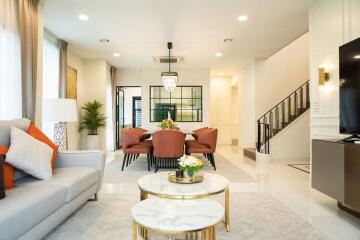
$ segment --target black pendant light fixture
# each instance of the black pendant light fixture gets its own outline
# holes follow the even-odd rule
[[[169,53],[169,57],[168,59],[169,63],[169,67],[168,72],[162,72],[161,74],[161,78],[165,89],[169,92],[173,92],[175,89],[177,84],[177,80],[178,76],[177,72],[171,72],[171,56],[172,42],[168,42],[167,44]]]

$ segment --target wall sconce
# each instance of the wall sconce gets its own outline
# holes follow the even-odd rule
[[[320,86],[325,85],[325,83],[329,81],[330,79],[330,74],[324,70],[326,69],[324,68],[319,68],[319,84]]]

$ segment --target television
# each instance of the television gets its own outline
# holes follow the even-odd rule
[[[360,130],[360,38],[359,38],[344,45],[339,48],[340,80],[340,91],[339,95],[340,105],[340,133],[345,134],[349,134],[355,137],[359,138]]]

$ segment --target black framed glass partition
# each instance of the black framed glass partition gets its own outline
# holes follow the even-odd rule
[[[171,93],[167,92],[163,86],[150,86],[150,122],[159,122],[168,117],[168,113],[170,113],[172,119],[177,122],[202,122],[203,117],[202,100],[202,86],[177,86],[175,90]]]

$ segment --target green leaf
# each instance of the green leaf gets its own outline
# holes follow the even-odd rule
[[[98,134],[98,129],[100,128],[104,128],[106,125],[106,119],[105,115],[101,112],[103,105],[102,103],[96,100],[85,103],[81,108],[80,122],[79,127],[79,131],[81,131],[85,129],[87,129],[89,133],[89,135],[94,135]]]

